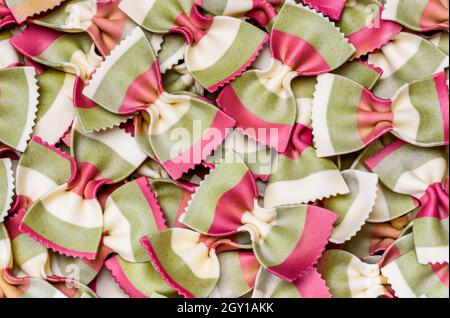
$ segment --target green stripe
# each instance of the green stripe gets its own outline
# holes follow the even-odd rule
[[[150,184],[156,196],[161,208],[163,212],[169,228],[173,227],[176,220],[177,213],[180,208],[182,198],[184,193],[183,189],[177,186],[174,181],[170,180],[164,180],[153,180]]]
[[[335,76],[334,79],[331,92],[328,103],[329,103],[327,111],[327,123],[330,139],[336,154],[351,152],[361,149],[364,145],[361,139],[357,125],[357,111],[363,90],[359,84],[343,77]]]
[[[232,251],[219,254],[218,257],[220,265],[221,270],[219,279],[216,286],[221,292],[221,294],[225,292],[228,295],[232,295],[235,297],[239,297],[248,293],[251,289],[245,280],[243,274],[240,261],[239,252]]]
[[[301,298],[300,294],[296,287],[291,283],[279,278],[263,269],[260,269],[260,273],[258,275],[258,279],[256,283],[255,289],[263,293],[266,297],[273,298]],[[274,283],[275,280],[276,286]]]
[[[77,5],[81,3],[85,2],[85,0],[72,0],[70,1],[64,2],[47,13],[43,16],[37,19],[33,19],[33,24],[41,25],[47,27],[56,29],[61,27],[67,24],[67,19],[69,16],[69,12],[66,8],[70,5]],[[69,28],[72,29],[74,28]]]
[[[352,61],[346,63],[333,72],[335,74],[341,75],[354,81],[360,84],[366,88],[371,89],[377,82],[380,78],[381,74],[377,72],[373,69],[364,64]]]
[[[144,236],[149,235],[158,231],[158,228],[150,206],[140,188],[135,181],[128,183],[112,193],[111,197],[114,203],[126,219],[130,225],[131,231],[131,237],[130,238],[133,249],[133,254],[137,262],[142,262],[149,261],[148,255],[141,245],[139,240]]]
[[[348,253],[342,251],[336,250],[331,250],[326,253],[326,255],[319,264],[318,270],[321,274],[327,285],[330,289],[332,295],[337,298],[352,298],[352,294],[348,283],[350,278],[349,278],[347,273],[349,265],[352,260],[352,255]]]
[[[296,102],[290,89],[287,91],[289,98],[283,98],[269,90],[262,84],[257,75],[257,71],[248,71],[241,76],[230,85],[243,106],[252,114],[257,117],[270,123],[279,124],[292,125],[296,119]],[[237,105],[227,105],[230,107],[240,107]]]
[[[440,34],[440,38],[438,46],[444,53],[448,55],[449,53],[449,34],[446,32],[441,32]]]
[[[439,48],[423,39],[416,54],[412,57],[399,69],[389,77],[382,79],[380,79],[374,89],[375,95],[382,98],[392,98],[400,87],[415,80],[421,79],[434,74],[436,70],[442,63],[446,57],[446,54],[442,52]],[[427,60],[427,63],[422,62]]]
[[[166,162],[174,158],[174,152],[177,155],[189,150],[195,143],[209,136],[204,133],[211,127],[218,112],[218,109],[213,106],[198,99],[193,98],[190,102],[189,110],[180,118],[180,120],[167,131],[160,135],[153,135],[149,136],[151,145],[157,156],[159,161]],[[189,132],[189,136],[185,135]]]
[[[338,219],[334,225],[335,227],[341,224],[349,210],[358,196],[360,191],[359,184],[358,180],[355,174],[351,173],[343,173],[342,175],[344,179],[350,190],[349,194],[335,196],[325,199],[323,203],[325,208],[334,212],[338,215]]]
[[[0,223],[0,240],[10,239],[9,238],[9,236],[5,226],[4,223]]]
[[[382,191],[389,210],[390,219],[394,219],[403,215],[413,210],[415,206],[413,198],[409,195],[400,194],[392,191],[383,185],[384,184],[379,183],[379,187],[380,191]]]
[[[317,158],[317,156],[314,148],[310,147],[303,151],[301,156],[295,160],[286,156],[278,156],[276,160],[279,162],[273,166],[278,167],[272,174],[269,181],[270,184],[278,182],[295,180],[299,180],[315,173],[329,170],[334,171],[338,171],[337,167],[330,160],[323,158]]]
[[[0,107],[1,111],[0,122],[0,140],[4,143],[14,148],[18,146],[26,125],[27,121],[30,93],[29,94],[30,89],[24,68],[12,68],[0,70]]]
[[[286,4],[282,8],[274,25],[274,29],[293,35],[305,40],[316,49],[327,62],[329,66],[333,69],[337,67],[344,62],[353,54],[354,50],[350,44],[344,39],[339,31],[330,23],[325,19],[309,10],[290,4]]]
[[[107,128],[119,126],[119,125],[127,120],[131,116],[124,116],[120,115],[110,112],[103,108],[97,105],[93,108],[75,108],[78,119],[82,127],[85,132],[90,133],[103,130]]]
[[[211,87],[231,77],[251,59],[260,46],[266,34],[266,33],[247,23],[242,22],[238,32],[232,44],[218,61],[213,65],[205,69],[191,72],[192,76],[204,87]],[[214,49],[215,43],[211,41],[211,49]],[[188,47],[187,56],[189,56],[190,49]]]
[[[440,220],[436,218],[428,217],[423,218],[416,218],[414,222],[413,230],[415,243],[417,247],[447,247],[449,244],[449,218],[447,217],[446,219]]]
[[[221,197],[227,192],[240,183],[248,171],[248,168],[242,163],[226,163],[222,164],[218,164],[215,169],[210,173],[194,195],[190,204],[186,211],[185,218],[183,223],[194,229],[203,233],[207,233],[213,223],[217,204]]]
[[[414,170],[426,163],[434,159],[441,158],[445,159],[446,157],[441,148],[421,148],[409,144],[405,144],[400,148],[383,159],[373,170],[380,178],[383,183],[391,189],[394,189],[399,178],[403,173]]]
[[[262,264],[267,267],[281,265],[294,250],[302,235],[306,221],[308,207],[305,205],[298,205],[300,206],[281,208],[277,208],[277,212],[276,223],[270,230],[265,238],[258,243],[255,243],[254,247],[255,253]]]
[[[156,59],[153,51],[146,37],[143,36],[132,46],[109,68],[94,94],[92,99],[111,112],[118,113],[121,105],[132,82],[151,68]],[[144,104],[149,101],[142,100]],[[150,89],[156,89],[154,86]]]
[[[27,150],[20,159],[18,171],[20,172],[20,166],[22,166],[39,172],[56,183],[58,185],[62,185],[70,178],[72,174],[70,161],[64,157],[44,146],[36,142],[32,141],[28,144]]]
[[[134,287],[147,296],[151,296],[155,292],[162,295],[169,297],[179,297],[179,295],[169,286],[167,284],[159,273],[150,262],[138,263],[131,263],[126,261],[119,256],[115,256],[118,262],[122,271]]]
[[[73,251],[94,253],[97,252],[98,245],[100,241],[102,233],[102,228],[85,228],[64,221],[47,212],[47,211],[40,200],[33,205],[24,218],[23,222],[34,231],[47,240],[57,245]]]
[[[228,0],[204,0],[203,3],[202,8],[212,14],[217,15],[223,15],[224,12],[228,3]]]
[[[444,142],[445,137],[444,134],[445,133],[444,120],[436,85],[433,76],[426,79],[416,82],[410,84],[409,89],[409,95],[412,103],[420,115],[420,124],[416,139],[418,142],[429,143],[440,141]]]
[[[421,28],[419,24],[423,12],[427,5],[431,1],[427,0],[422,0],[408,1],[400,0],[397,7],[396,16],[396,20],[406,25],[411,29],[419,31]]]
[[[68,75],[65,73],[53,70],[49,70],[37,75],[39,90],[39,101],[36,122],[39,122],[40,120],[54,104],[55,101],[61,91],[65,80]],[[54,105],[57,107],[59,105]],[[69,92],[70,94],[73,92]]]
[[[343,33],[347,36],[369,25],[367,23],[372,21],[377,17],[380,7],[380,3],[375,0],[359,0],[355,1],[351,1],[351,5],[346,5],[340,20],[337,23],[337,25]]]
[[[178,34],[168,34],[164,36],[164,41],[162,44],[161,49],[158,54],[158,60],[160,64],[164,63],[167,59],[171,57],[179,50],[184,46],[186,42],[184,37]]]
[[[416,252],[412,251],[409,253],[404,255],[395,261],[400,270],[403,278],[410,288],[418,297],[424,294],[431,298],[437,298],[448,297],[448,288],[436,275],[432,270],[430,265],[422,265],[418,263]]]
[[[5,204],[6,200],[8,200],[8,187],[9,189],[8,180],[8,171],[5,164],[7,162],[4,160],[0,159],[0,207],[2,210]],[[0,210],[0,217],[6,211]]]
[[[14,263],[20,266],[34,257],[47,251],[45,247],[41,245],[34,240],[25,234],[21,234],[15,238],[11,241],[11,245],[12,249]]]
[[[360,231],[353,237],[349,241],[345,241],[344,250],[349,252],[359,258],[369,256],[370,246],[372,238],[373,223],[366,222],[362,227]]]
[[[311,77],[298,77],[293,80],[291,85],[292,87],[293,92],[296,99],[303,98],[308,98],[312,99],[315,91],[315,88],[317,84],[317,79],[316,75]]]
[[[216,285],[217,279],[202,279],[196,276],[186,264],[182,258],[181,258],[172,250],[171,245],[173,230],[166,230],[155,234],[150,237],[150,241],[155,251],[158,260],[171,279],[197,297],[206,297],[215,285]]]
[[[52,252],[51,257],[52,262],[55,262],[62,273],[63,277],[72,277],[76,274],[80,274],[77,278],[78,281],[84,284],[88,284],[97,276],[98,272],[85,261],[81,259],[77,258],[68,257],[57,253]]]
[[[134,167],[111,148],[102,142],[82,134],[75,130],[72,131],[72,145],[71,152],[76,155],[77,162],[82,163],[90,163],[97,167],[99,176],[100,175],[105,179],[113,180],[113,182],[117,182],[129,176],[137,167]],[[95,152],[91,150],[95,148]]]
[[[160,33],[167,33],[175,24],[175,20],[181,13],[185,13],[189,16],[190,11],[191,11],[194,4],[194,0],[157,0],[154,4],[142,23],[141,22],[141,26],[153,32]]]

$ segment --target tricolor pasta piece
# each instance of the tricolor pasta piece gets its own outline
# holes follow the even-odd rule
[[[297,108],[290,81],[299,76],[311,76],[332,71],[344,63],[354,53],[354,48],[347,41],[336,27],[318,13],[304,6],[290,2],[286,2],[280,11],[270,35],[271,62],[269,68],[262,70],[252,70],[245,73],[226,87],[220,94],[217,100],[218,105],[228,114],[236,119],[238,127],[242,129],[245,133],[258,141],[275,149],[279,152],[285,152],[297,118]]]
[[[35,70],[31,67],[12,67],[14,68],[0,69],[0,109],[2,109],[0,116],[0,142],[13,148],[21,152],[25,151],[29,139],[33,128],[37,110],[38,96],[39,96]]]
[[[448,0],[387,0],[385,6],[385,11],[383,12],[382,19],[395,21],[408,28],[414,31],[420,32],[424,32],[436,30],[440,30],[449,31],[449,4]]]
[[[332,296],[325,282],[315,268],[306,273],[293,282],[289,282],[274,275],[261,267],[256,278],[256,283],[252,294],[252,298],[331,298]]]
[[[23,23],[29,18],[37,14],[50,10],[64,2],[66,0],[42,0],[38,1],[32,0],[4,0],[4,2],[9,9],[15,20],[19,23]]]
[[[201,99],[186,94],[180,95],[175,95],[167,93],[162,86],[162,82],[157,59],[144,33],[140,28],[136,28],[129,37],[113,50],[111,54],[97,71],[88,86],[84,90],[84,94],[103,107],[111,112],[123,115],[134,114],[140,111],[135,127],[136,138],[143,151],[158,160],[172,178],[178,179],[186,172],[200,162],[222,143],[228,132],[235,124],[234,120],[215,107]],[[132,68],[129,63],[134,63]]]
[[[188,44],[185,54],[185,59],[188,70],[199,83],[212,93],[235,78],[248,68],[257,55],[268,38],[264,32],[241,20],[230,17],[207,17],[200,14],[194,0],[185,1],[177,0],[162,0],[148,1],[122,0],[119,6],[128,16],[145,29],[154,33],[165,34],[171,32],[181,33],[185,37]]]
[[[404,85],[423,78],[440,72],[449,66],[449,58],[447,54],[425,39],[412,33],[400,32],[392,41],[385,45],[379,50],[369,55],[368,62],[373,65],[382,69],[383,73],[373,91],[379,98],[392,98],[400,88]]]
[[[449,257],[448,250],[449,205],[448,200],[448,189],[445,185],[448,175],[448,165],[447,156],[443,149],[438,148],[426,149],[407,144],[401,141],[397,141],[387,146],[372,157],[366,160],[367,166],[374,172],[387,187],[396,192],[412,196],[421,202],[421,208],[415,219],[413,228],[415,249],[420,263],[424,264],[448,262]]]
[[[359,84],[341,76],[329,74],[319,76],[314,97],[312,116],[313,121],[314,141],[319,158],[354,152],[362,149],[377,138],[389,132],[410,143],[425,147],[430,147],[448,144],[448,114],[449,110],[448,95],[448,89],[445,72],[437,74],[401,87],[392,100],[378,98],[371,92]]]
[[[92,261],[96,257],[103,231],[103,216],[102,209],[96,195],[102,185],[119,183],[133,173],[145,159],[146,155],[140,151],[135,139],[119,128],[109,130],[105,132],[92,134],[84,134],[76,121],[72,129],[71,143],[71,155],[76,160],[77,168],[69,181],[38,199],[28,211],[21,224],[20,229],[49,248],[53,250],[69,256],[85,258]]]
[[[104,56],[108,55],[111,50],[135,28],[136,24],[131,20],[127,16],[123,11],[118,8],[120,0],[70,0],[65,2],[53,10],[45,14],[32,19],[33,23],[47,27],[71,33],[87,32],[91,37],[99,51]]]

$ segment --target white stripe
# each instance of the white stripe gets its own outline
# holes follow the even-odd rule
[[[283,205],[305,203],[315,200],[319,200],[332,195],[345,194],[349,192],[349,189],[342,176],[338,170],[326,170],[314,173],[299,180],[282,181],[270,184],[267,186],[264,198],[264,205],[266,208],[270,208]]]
[[[0,213],[0,221],[3,221],[4,218],[7,214],[13,202],[14,190],[14,182],[12,166],[12,161],[8,158],[2,158],[4,159],[0,159],[0,165],[3,165],[5,170],[6,178],[6,191],[5,196],[6,194],[4,205],[1,210]]]
[[[48,252],[46,251],[44,252],[39,254],[28,260],[22,264],[20,266],[21,270],[23,270],[28,276],[38,278],[45,278],[46,276],[46,271],[48,259]]]
[[[388,20],[395,21],[397,17],[397,11],[400,0],[387,0],[384,6],[384,9],[382,13],[382,19],[384,20]]]
[[[110,129],[106,131],[97,132],[91,133],[87,135],[84,134],[78,120],[75,120],[74,128],[81,134],[83,134],[86,138],[90,138],[100,142],[112,149],[116,154],[126,161],[131,165],[137,168],[144,162],[147,157],[147,155],[141,151],[137,143],[137,140],[127,133],[121,129],[117,128]]]
[[[121,257],[130,262],[135,262],[135,257],[133,252],[133,248],[131,242],[131,227],[128,221],[117,206],[110,196],[107,201],[105,206],[104,217],[104,231],[110,233],[104,237],[104,245],[111,248],[114,252],[118,253]]]
[[[325,157],[334,155],[335,151],[330,137],[330,133],[328,129],[327,116],[331,93],[335,76],[331,74],[324,74],[317,77],[318,82],[315,88],[312,111],[312,124],[314,139],[314,143],[316,147],[317,155],[320,157]]]
[[[175,228],[172,229],[171,248],[186,264],[194,274],[196,276],[201,279],[215,279],[219,277],[220,273],[220,267],[218,259],[214,251],[210,253],[206,245],[202,243],[199,243],[200,234],[193,231]]]
[[[76,77],[70,74],[66,74],[63,84],[56,98],[51,106],[41,119],[36,124],[34,130],[34,135],[39,137],[50,144],[56,144],[69,128],[72,123],[75,116],[75,109],[73,105],[73,89],[75,78]]]
[[[103,268],[97,277],[95,281],[95,291],[98,296],[102,298],[131,298],[127,294],[126,295],[120,286],[115,280],[111,273],[104,266]]]
[[[9,65],[16,64],[20,63],[20,57],[18,53],[11,45],[8,38],[4,40],[0,41],[0,50],[1,54],[0,65],[0,69],[8,67]]]
[[[298,98],[297,100],[296,98],[297,104],[297,118],[296,122],[300,124],[302,124],[307,127],[311,127],[311,122],[313,103],[313,99],[309,98]]]
[[[18,169],[16,179],[16,190],[17,195],[21,195],[25,196],[29,198],[34,202],[36,201],[45,194],[57,188],[59,186],[53,180],[47,177],[47,176],[36,170],[28,168],[23,166],[19,166]]]
[[[442,182],[446,176],[447,166],[446,160],[443,158],[436,158],[428,161],[414,170],[404,172],[398,179],[392,191],[400,193],[412,195],[419,199],[424,195],[427,188],[431,185],[438,182]]]
[[[416,252],[419,263],[422,264],[426,265],[430,263],[434,264],[439,263],[448,263],[449,261],[449,246],[447,245],[448,246],[428,247],[417,247],[416,245]]]
[[[129,0],[122,0],[119,5],[119,8],[123,11],[138,24],[142,24],[142,23],[150,12],[156,1],[157,0],[147,0],[143,1]]]
[[[1,240],[0,241],[0,268],[3,269],[9,267],[11,258],[11,247],[9,238]],[[5,229],[4,229],[5,231],[7,230]]]
[[[382,191],[381,187],[378,186],[378,191],[373,210],[369,216],[368,221],[371,222],[385,222],[390,220],[391,219],[390,210],[385,196],[383,191]]]
[[[416,294],[413,291],[409,286],[407,282],[404,280],[403,275],[400,269],[397,265],[395,261],[394,261],[389,264],[385,266],[381,269],[382,274],[387,278],[389,283],[395,291],[396,296],[400,298],[417,298]]]
[[[381,76],[381,79],[385,79],[391,77],[395,72],[403,67],[410,59],[416,55],[422,42],[425,40],[419,36],[408,33],[401,32],[390,42],[382,47],[380,52],[370,54],[368,62],[384,70]]]
[[[419,131],[421,121],[421,117],[419,112],[415,107],[410,98],[409,85],[404,85],[396,94],[393,99],[392,109],[393,115],[393,120],[394,132],[399,135],[403,137],[413,141],[417,139],[417,135]]]
[[[226,53],[233,44],[239,32],[242,21],[238,19],[227,17],[215,17],[214,21],[207,33],[201,40],[201,41],[193,46],[187,48],[186,53],[186,63],[190,72],[198,71],[206,69],[216,64]]]
[[[381,279],[380,272],[379,268],[377,264],[368,264],[361,262],[357,257],[353,257],[347,268],[348,286],[351,292],[353,298],[376,298],[384,294],[384,288],[381,283]]]
[[[240,154],[251,154],[268,149],[265,146],[255,141],[255,140],[244,135],[240,129],[234,129],[232,133],[229,134],[224,143],[224,148],[227,150],[232,150]]]
[[[93,75],[88,85],[84,88],[83,93],[86,96],[92,99],[94,96],[99,86],[108,73],[111,68],[126,52],[142,38],[146,36],[145,35],[142,30],[137,26],[131,33],[130,35],[111,51],[110,55],[101,63],[99,67]],[[141,0],[139,3],[143,3]]]
[[[150,126],[148,131],[149,135],[162,135],[179,122],[186,113],[190,110],[191,104],[191,98],[187,95],[174,95],[164,92],[163,92],[157,100],[153,104],[149,106],[148,111],[150,113],[151,119]]]
[[[85,199],[74,193],[67,190],[67,185],[63,185],[40,200],[47,212],[61,220],[79,227],[86,228],[95,228],[102,227],[103,221],[102,209],[97,199]]]
[[[24,73],[26,77],[28,85],[28,92],[29,96],[28,105],[22,105],[27,107],[27,116],[25,124],[23,127],[24,128],[16,149],[21,152],[24,152],[27,146],[27,142],[30,138],[32,132],[37,111],[38,99],[39,95],[38,90],[37,79],[35,78],[36,72],[34,67],[24,67]]]
[[[253,0],[228,0],[225,8],[222,15],[227,16],[240,17],[245,13],[253,9]]]
[[[289,66],[283,64],[279,61],[275,59],[272,59],[272,62],[269,68],[265,70],[256,70],[255,73],[261,84],[269,91],[277,95],[279,98],[286,99],[293,96],[291,85],[292,79],[298,76],[298,74],[292,70]]]
[[[377,192],[378,177],[376,174],[363,172],[355,170],[349,170],[342,172],[342,174],[356,180],[358,184],[358,192],[352,204],[346,213],[345,216],[339,225],[335,226],[331,235],[330,241],[337,244],[343,243],[352,237],[361,229],[373,208]]]

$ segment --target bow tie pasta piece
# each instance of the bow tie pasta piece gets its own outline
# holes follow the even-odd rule
[[[4,2],[7,6],[17,22],[22,23],[26,21],[29,18],[40,13],[50,10],[64,2],[66,0],[42,0],[38,1],[32,0],[4,0]]]
[[[259,53],[263,46],[268,40],[267,34],[250,24],[236,18],[220,16],[216,17],[207,17],[200,14],[194,0],[185,1],[177,0],[160,0],[150,1],[122,0],[119,6],[127,15],[143,28],[154,33],[165,34],[171,32],[180,33],[185,37],[188,44],[185,54],[185,59],[188,70],[197,81],[210,92],[214,92],[238,76],[247,69]]]
[[[296,120],[297,105],[292,90],[291,83],[294,78],[300,76],[311,76],[332,71],[343,64],[354,52],[353,46],[347,41],[336,27],[320,14],[306,7],[286,1],[281,10],[272,29],[270,37],[270,46],[272,57],[270,65],[266,70],[252,70],[245,73],[226,87],[220,94],[217,100],[218,105],[228,114],[236,119],[238,125],[245,133],[263,144],[271,147],[280,152],[286,151]]]
[[[383,73],[373,91],[376,96],[383,98],[392,98],[399,89],[404,85],[412,82],[440,72],[449,67],[449,58],[447,54],[425,39],[412,33],[400,32],[392,41],[385,45],[380,49],[369,55],[368,62],[373,65],[382,69]]]
[[[263,268],[260,269],[256,278],[256,283],[253,291],[252,298],[331,298],[332,296],[324,280],[315,268],[312,269],[293,282],[289,282],[278,277],[272,274]]]
[[[402,141],[397,141],[387,146],[365,162],[368,167],[374,172],[387,187],[395,192],[412,196],[421,202],[421,208],[414,221],[413,232],[416,251],[421,264],[448,262],[448,237],[449,215],[448,188],[444,186],[448,178],[448,163],[447,156],[443,150],[439,148],[426,149],[407,144]]]
[[[118,8],[120,0],[71,0],[65,2],[53,10],[32,20],[33,23],[58,30],[74,33],[87,32],[91,37],[100,53],[105,56],[122,40],[123,40],[136,25],[132,20],[130,20],[124,12]]]
[[[101,206],[96,196],[100,187],[106,184],[115,184],[125,179],[137,169],[145,159],[146,155],[140,151],[135,139],[119,128],[109,130],[105,132],[93,134],[84,134],[76,121],[72,129],[71,153],[77,164],[77,168],[69,182],[46,194],[36,201],[28,211],[21,225],[21,230],[53,250],[69,256],[85,258],[89,260],[95,259],[102,234],[103,222],[103,215]]]
[[[358,83],[337,75],[327,74],[319,76],[314,96],[312,120],[313,119],[314,140],[319,157],[324,157],[354,152],[362,149],[370,143],[387,132],[391,132],[398,137],[413,144],[425,147],[430,147],[448,144],[448,115],[449,110],[448,95],[448,87],[446,83],[446,76],[443,72],[433,76],[402,86],[392,100],[378,98]]]
[[[420,32],[424,32],[436,30],[440,30],[449,31],[449,0],[386,0],[385,9],[382,16],[383,20],[388,20],[395,21],[408,28],[414,31]]]
[[[0,114],[0,142],[13,148],[21,152],[24,152],[31,134],[36,116],[38,101],[39,96],[35,69],[31,67],[14,67],[6,69],[0,69],[0,109],[2,110]]]
[[[97,71],[92,80],[86,88],[84,94],[111,112],[119,114],[133,114],[138,113],[139,123],[135,123],[136,131],[136,137],[142,149],[158,160],[173,179],[178,179],[186,172],[204,159],[223,142],[229,130],[235,125],[234,120],[212,105],[203,100],[186,94],[180,95],[169,94],[163,88],[158,62],[146,36],[140,28],[136,28],[129,37],[113,50],[111,54]],[[134,63],[132,68],[129,63]]]

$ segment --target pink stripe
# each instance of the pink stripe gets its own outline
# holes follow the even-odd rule
[[[256,278],[257,273],[260,267],[260,265],[256,257],[253,252],[254,251],[249,251],[243,250],[245,251],[240,251],[238,252],[239,256],[240,266],[241,272],[245,281],[249,287],[250,288],[254,288],[255,284]]]
[[[164,215],[154,194],[150,186],[146,177],[142,177],[137,179],[136,178],[136,182],[139,187],[144,195],[148,203],[153,215],[153,217],[157,225],[158,231],[162,230],[167,229],[166,221]]]
[[[365,164],[372,170],[376,169],[377,166],[388,156],[402,147],[407,144],[403,141],[401,140],[397,140],[392,143],[384,147],[383,149],[373,156],[365,161]]]
[[[390,41],[402,30],[402,26],[400,24],[390,21],[382,20],[381,16],[383,8],[380,8],[378,15],[375,19],[370,26],[362,28],[359,30],[347,36],[349,42],[353,44],[356,48],[355,57],[359,57],[380,48],[386,44]]]
[[[449,90],[447,84],[446,85],[447,79],[445,71],[435,75],[434,78],[437,93],[439,100],[442,116],[444,132],[444,140],[447,145],[449,144]]]
[[[54,243],[43,237],[29,227],[23,222],[19,225],[19,230],[45,246],[52,250],[70,257],[80,258],[84,258],[90,260],[95,260],[97,253],[95,252],[81,252],[68,249],[60,246]]]
[[[198,7],[194,5],[189,15],[189,16],[184,12],[180,13],[176,18],[174,22],[174,27],[169,30],[169,32],[182,34],[185,38],[189,46],[193,45],[195,43],[199,43],[204,36],[208,33],[208,30],[214,21],[214,17],[208,17],[204,16],[198,11]]]
[[[100,174],[100,172],[96,166],[90,163],[82,163],[78,165],[79,169],[76,178],[72,178],[68,183],[68,187],[70,191],[84,198],[89,199],[96,199],[97,193],[102,186],[108,184],[113,184],[114,182],[110,180],[103,178]]]
[[[142,246],[146,249],[148,253],[153,264],[157,270],[162,276],[165,281],[181,295],[187,298],[195,298],[195,296],[180,285],[172,279],[168,273],[167,273],[162,265],[159,261],[155,251],[151,243],[147,237],[143,237],[140,241]]]
[[[22,209],[15,214],[5,220],[4,223],[7,229],[10,239],[13,240],[20,235],[24,234],[19,230],[20,224],[22,221],[26,213],[26,209]]]
[[[449,287],[449,267],[448,263],[443,263],[445,264],[430,264],[431,267],[434,273],[439,279],[442,283],[448,287]]]
[[[374,66],[376,65],[370,64],[366,61],[360,59],[353,61],[364,66],[371,69],[376,72],[381,76],[384,72],[380,67],[378,67]]]
[[[264,0],[253,0],[253,9],[249,12],[246,13],[245,16],[254,20],[260,24],[262,26],[267,26],[272,20],[276,18],[277,14],[278,14],[276,10],[268,1]]]
[[[439,220],[443,220],[448,219],[449,215],[449,195],[443,188],[442,184],[439,182],[431,185],[427,188],[426,192],[420,199],[422,206],[421,211],[417,214],[416,219],[425,218],[434,218]]]
[[[419,23],[422,32],[437,30],[449,31],[449,13],[448,0],[429,0],[428,3],[422,13]]]
[[[235,121],[231,117],[220,111],[218,111],[211,125],[203,134],[201,139],[194,144],[187,150],[177,157],[163,163],[162,164],[164,168],[172,178],[176,180],[182,177],[183,173],[187,172],[189,169],[193,168],[212,153],[224,140],[230,131],[235,125]]]
[[[307,214],[303,231],[296,245],[288,257],[280,265],[269,267],[268,270],[286,280],[291,282],[295,280],[301,275],[310,269],[317,261],[322,254],[328,242],[334,224],[337,219],[337,215],[331,211],[315,206],[310,205],[307,209]]]
[[[301,76],[312,76],[328,72],[332,70],[328,63],[318,50],[307,41],[291,34],[274,29],[271,34],[271,47],[272,57],[277,60],[282,62],[283,65],[289,66],[292,70],[297,72]]]
[[[213,236],[227,236],[232,235],[238,232],[238,228],[242,225],[242,218],[243,214],[254,209],[254,202],[258,195],[256,184],[252,174],[249,170],[237,184],[223,194],[217,202],[214,213],[214,218],[207,234]]]
[[[83,94],[83,91],[87,84],[79,77],[77,76],[75,80],[73,91],[73,101],[74,105],[76,108],[87,109],[92,109],[98,106],[95,102],[90,99]]]
[[[284,152],[288,146],[290,137],[295,124],[293,121],[292,125],[280,124],[272,123],[256,116],[252,113],[242,104],[231,85],[229,85],[221,92],[217,99],[218,106],[224,110],[229,115],[237,120],[238,127],[242,129],[245,134],[250,136],[259,142],[274,148],[280,152]]]
[[[48,28],[43,27],[35,25],[31,25],[16,36],[12,37],[10,43],[20,52],[24,55],[32,59],[32,58],[40,55],[47,50],[49,46],[50,46],[64,34],[64,33]]]
[[[259,55],[262,50],[263,50],[264,46],[269,40],[269,36],[266,35],[260,43],[258,47],[257,48],[246,62],[237,70],[232,74],[218,83],[215,84],[210,87],[207,88],[208,91],[212,93],[216,92],[218,89],[230,83],[238,77],[249,68]]]
[[[301,298],[331,298],[332,296],[322,276],[318,273],[315,268],[309,271],[304,275],[299,278],[293,283],[296,288],[299,292]]]
[[[334,20],[339,20],[341,16],[345,6],[345,0],[301,0],[310,7],[313,8]]]
[[[119,114],[132,114],[140,110],[145,110],[157,100],[164,91],[161,78],[158,61],[154,61],[150,67],[142,74],[134,79],[129,86],[119,109],[118,108]]]
[[[146,298],[148,297],[144,294],[131,283],[123,271],[116,256],[109,259],[105,262],[105,266],[112,274],[115,280],[126,294],[133,298]]]

